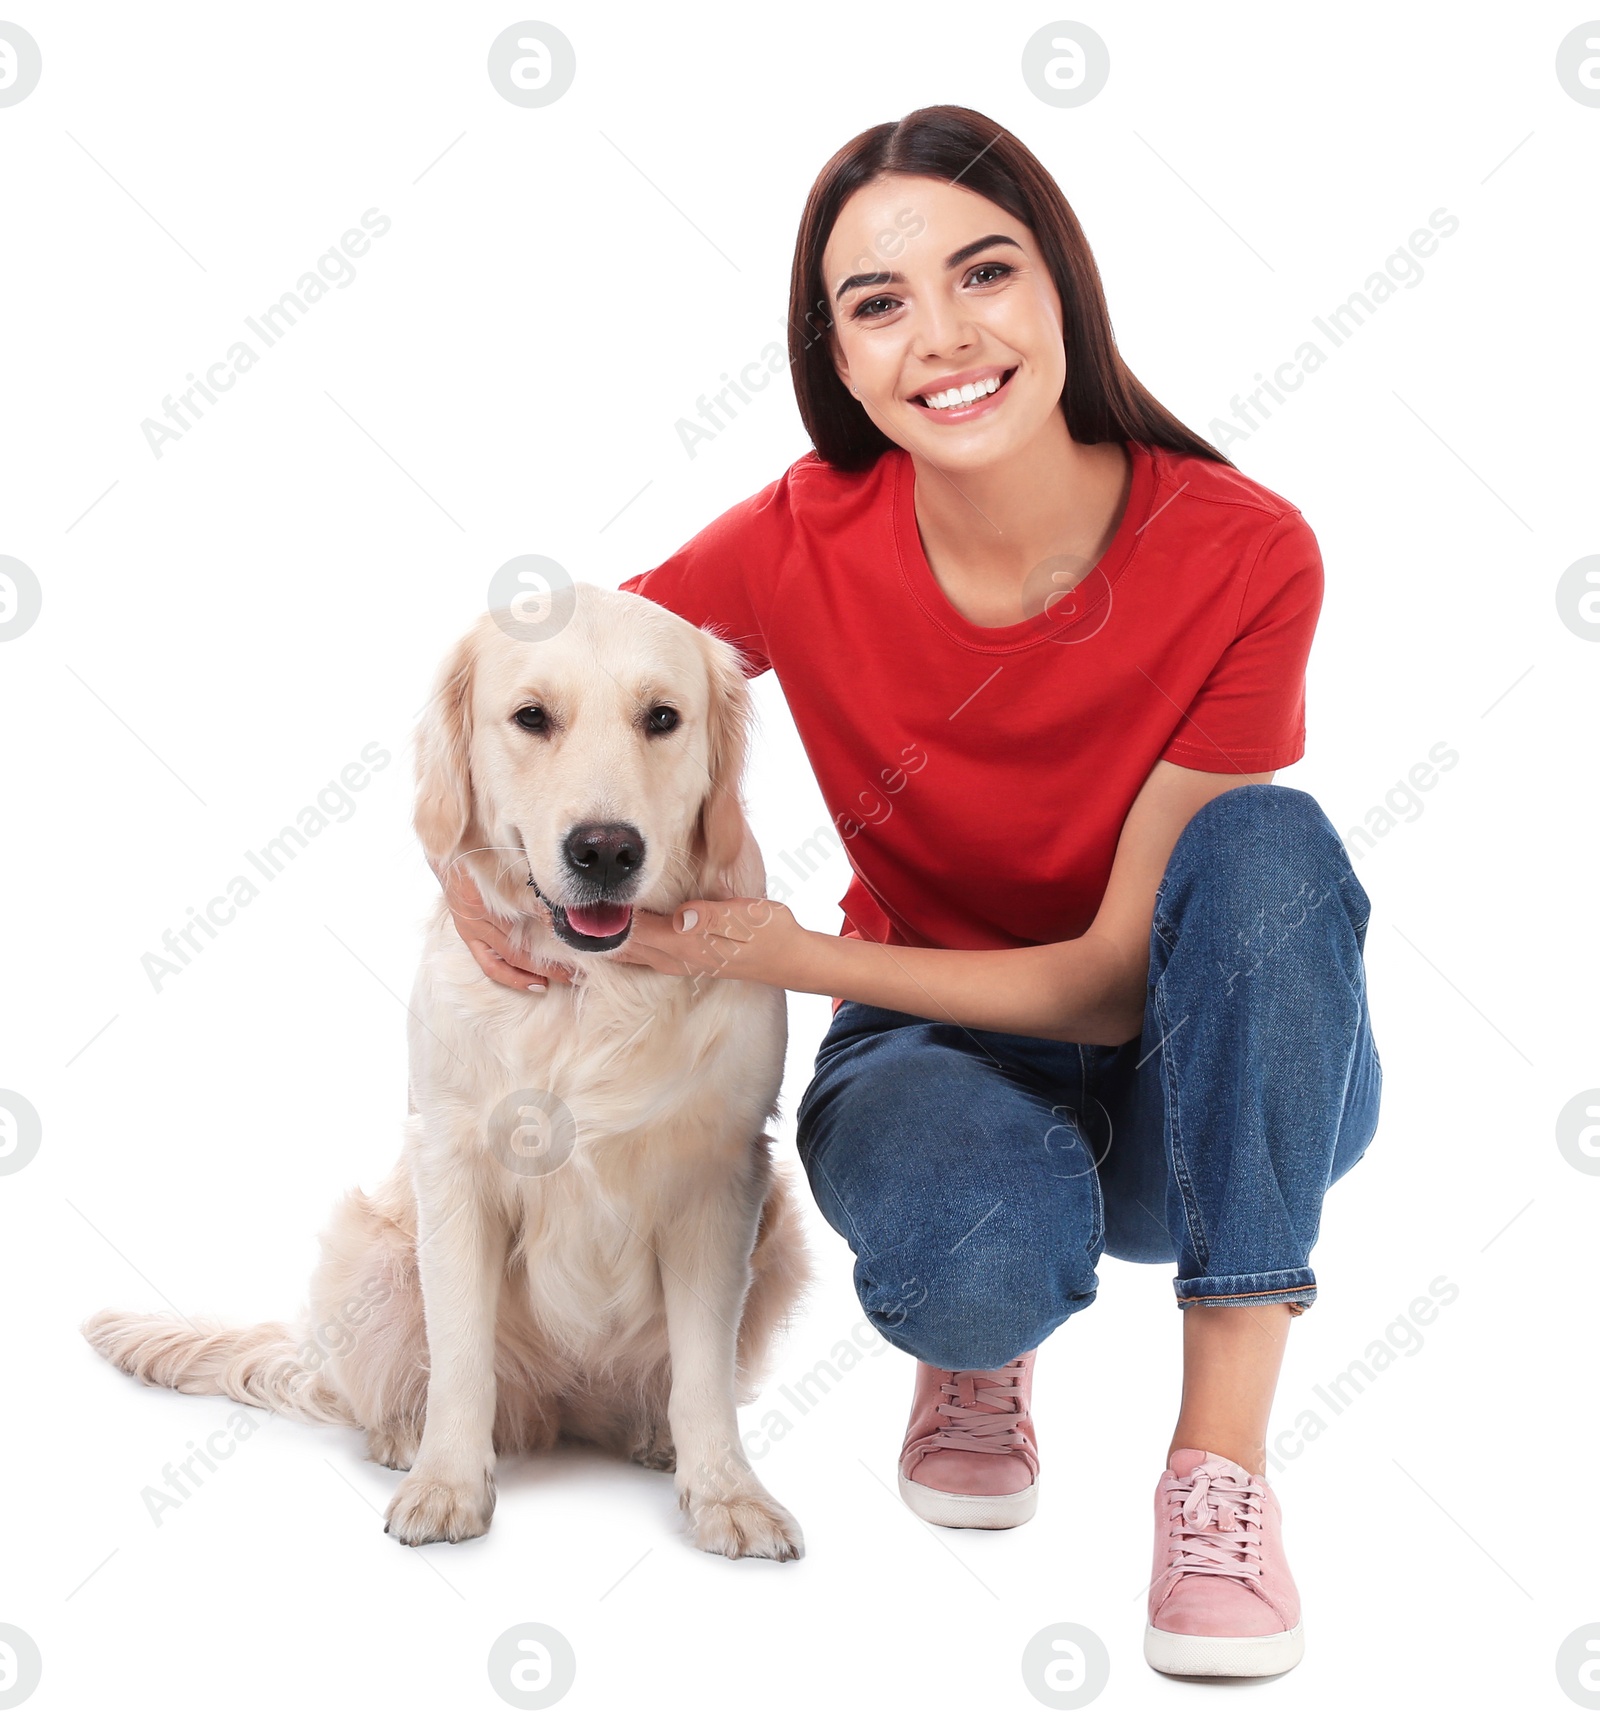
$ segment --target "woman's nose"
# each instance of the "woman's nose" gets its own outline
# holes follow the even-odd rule
[[[922,299],[917,304],[911,338],[917,354],[923,358],[950,355],[971,344],[974,332],[972,321],[957,304],[944,298]]]

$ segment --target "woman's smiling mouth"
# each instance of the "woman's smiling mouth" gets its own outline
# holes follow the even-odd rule
[[[987,412],[1003,397],[1017,370],[1015,366],[948,377],[933,383],[933,388],[912,396],[909,401],[931,420],[942,423],[965,421]]]

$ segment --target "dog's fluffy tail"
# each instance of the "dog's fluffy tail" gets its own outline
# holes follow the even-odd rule
[[[320,1372],[320,1355],[314,1345],[300,1342],[287,1326],[275,1322],[241,1329],[207,1323],[195,1324],[181,1318],[104,1310],[89,1319],[82,1330],[89,1343],[115,1366],[146,1383],[165,1386],[187,1394],[220,1394],[247,1404],[322,1423],[354,1424],[354,1417],[343,1398]]]

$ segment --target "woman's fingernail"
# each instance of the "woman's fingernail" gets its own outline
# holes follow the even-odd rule
[[[547,982],[542,980],[536,980],[529,983],[527,990],[534,993],[543,992],[547,989]]]
[[[698,923],[698,912],[691,907],[682,911],[679,921],[679,931],[688,931],[694,928]]]

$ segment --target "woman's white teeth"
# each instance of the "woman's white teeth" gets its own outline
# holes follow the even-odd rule
[[[966,405],[999,389],[1001,381],[998,375],[938,393],[924,396],[923,400],[929,407],[942,410]]]

